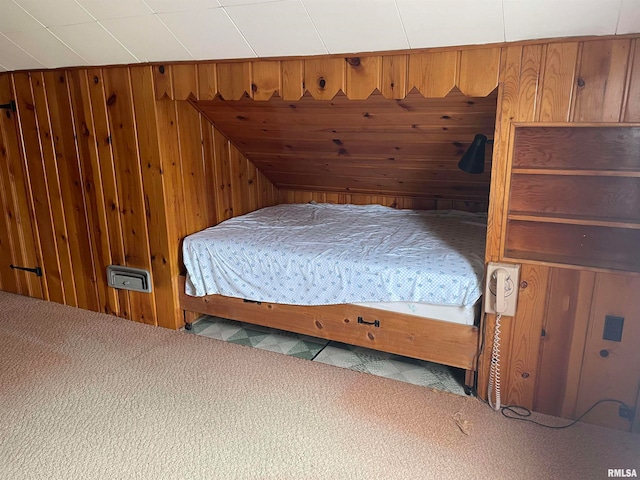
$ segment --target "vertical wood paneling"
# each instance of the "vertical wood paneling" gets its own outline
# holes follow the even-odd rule
[[[304,85],[306,90],[317,100],[330,100],[340,91],[345,91],[345,60],[338,58],[330,59],[314,59],[304,60]]]
[[[457,84],[461,92],[468,96],[473,96],[482,97],[486,96],[497,87],[500,68],[500,57],[501,49],[496,47],[488,49],[474,49],[464,50],[460,52],[460,69]]]
[[[282,98],[287,101],[298,100],[303,96],[305,88],[304,79],[304,62],[301,60],[287,60],[281,62],[282,88]]]
[[[245,188],[248,181],[247,163],[246,159],[239,150],[229,143],[229,161],[231,186],[232,208],[235,216],[242,215],[249,212],[249,199]]]
[[[252,62],[252,72],[251,93],[253,100],[265,101],[270,99],[273,95],[280,94],[282,87],[280,62],[276,61],[263,61],[259,62]]]
[[[28,174],[28,194],[35,218],[34,231],[44,276],[43,287],[46,299],[65,304],[65,294],[63,289],[61,268],[57,250],[57,243],[50,204],[48,186],[38,132],[38,125],[35,112],[36,107],[31,88],[30,74],[25,73],[19,73],[13,75],[21,137],[22,147],[24,154],[25,170]]]
[[[539,364],[539,343],[541,335],[545,310],[549,271],[548,267],[526,265],[522,265],[520,279],[528,284],[526,288],[519,288],[519,294],[516,316],[512,321],[518,324],[513,326],[510,342],[509,368],[503,376],[505,397],[509,403],[526,407],[532,409],[537,377],[537,372]]]
[[[117,183],[124,244],[126,265],[151,271],[149,239],[146,221],[146,214],[139,153],[137,147],[137,131],[134,115],[129,70],[125,68],[104,70],[104,77],[107,109],[111,130],[111,138]],[[129,296],[132,319],[151,324],[156,324],[155,294],[130,291]]]
[[[576,411],[576,415],[581,415],[594,403],[602,399],[613,398],[632,406],[636,405],[638,389],[640,382],[640,351],[636,342],[640,335],[640,299],[638,295],[640,288],[640,277],[598,273],[596,278],[589,329],[586,342]],[[618,416],[619,405],[610,403],[595,409],[585,417],[587,421],[627,431],[631,431],[631,422]],[[621,341],[604,340],[603,333],[607,314],[624,318]]]
[[[74,118],[77,130],[77,143],[82,175],[82,181],[86,194],[87,217],[90,227],[89,231],[91,242],[92,261],[95,269],[95,278],[98,296],[98,304],[97,311],[118,315],[120,311],[118,290],[108,288],[105,273],[106,266],[112,264],[111,249],[116,247],[111,245],[109,228],[107,221],[105,187],[103,183],[98,155],[99,141],[96,136],[95,124],[88,84],[88,76],[86,71],[76,70],[68,73],[69,79]],[[111,159],[109,155],[103,159],[105,164],[111,164]],[[114,226],[113,230],[116,234],[120,230]],[[95,74],[90,78],[99,78]],[[109,183],[107,178],[104,183]]]
[[[141,168],[141,176],[145,205],[146,228],[148,229],[148,246],[154,290],[152,299],[156,313],[155,324],[170,328],[176,328],[180,313],[176,298],[177,294],[178,258],[177,248],[181,232],[180,227],[184,221],[184,212],[179,209],[175,210],[170,207],[183,204],[170,201],[176,196],[171,190],[171,185],[175,183],[174,178],[181,178],[177,126],[177,122],[174,108],[175,102],[164,100],[156,102],[151,93],[153,89],[151,68],[147,67],[131,67],[130,72],[133,104],[137,129],[137,137],[140,160],[144,159]],[[163,130],[163,136],[158,136],[158,128]],[[131,295],[146,295],[131,291]]]
[[[242,62],[240,63],[220,63],[216,64],[216,75],[218,91],[222,98],[226,100],[237,100],[246,94],[251,95],[251,62]]]
[[[198,198],[203,197],[208,213],[209,226],[219,223],[217,193],[218,193],[216,181],[216,160],[214,140],[214,129],[210,122],[200,115],[200,130],[202,137],[202,152],[203,156],[202,163],[202,172],[204,184],[204,191],[199,193]]]
[[[218,221],[222,221],[235,216],[233,206],[231,184],[232,183],[231,174],[229,143],[225,137],[216,129],[209,125],[213,132],[212,138],[214,146],[215,182],[216,186],[217,214]]]
[[[73,272],[74,289],[78,307],[94,311],[99,310],[96,282],[96,274],[91,253],[91,245],[82,177],[78,156],[75,127],[70,100],[67,77],[64,72],[49,71],[44,74],[48,107],[56,115],[50,115],[51,132],[62,197],[65,224],[71,258],[71,265]]]
[[[421,53],[409,53],[408,92],[415,88],[425,97],[430,98],[438,98],[446,96],[455,86],[458,74],[459,55],[459,51],[442,51],[444,52]]]
[[[513,120],[524,121],[534,121],[537,116],[537,112],[539,108],[538,102],[539,84],[541,74],[542,62],[542,56],[544,52],[544,47],[540,45],[523,46],[522,62],[521,66],[518,113],[518,118]]]
[[[380,91],[381,81],[381,64],[382,58],[379,56],[371,57],[350,57],[346,59],[346,94],[349,99],[354,100],[362,100],[366,99],[376,90]]]
[[[640,122],[640,46],[637,39],[632,40],[632,53],[630,57],[630,76],[628,84],[626,102],[623,121],[628,122]]]
[[[555,268],[550,271],[548,301],[544,319],[544,335],[541,343],[540,358],[534,403],[534,410],[556,416],[568,416],[562,410],[568,398],[573,398],[572,409],[575,404],[589,316],[594,278],[593,272]],[[569,412],[568,417],[574,413]]]
[[[607,40],[589,41],[583,43],[579,70],[577,74],[577,86],[573,122],[616,122],[620,121],[622,110],[622,100],[624,95],[631,40],[622,39],[620,40]]]
[[[12,250],[8,253],[3,249],[3,289],[38,298],[43,298],[47,292],[43,292],[41,278],[27,272],[9,269],[9,258],[14,265],[33,267],[42,266],[42,261],[39,248],[34,237],[34,227],[32,223],[31,207],[28,198],[28,180],[22,165],[22,153],[19,145],[17,114],[12,112],[5,112],[0,118],[0,175],[3,180],[2,187],[4,204],[2,214],[6,221],[8,238],[4,245]],[[10,99],[15,98],[13,92],[9,75],[0,75],[0,97]]]
[[[106,268],[109,264],[126,265],[126,261],[123,228],[120,212],[121,212],[111,132],[107,110],[107,98],[102,70],[88,70],[88,84],[90,105],[93,117],[97,150],[97,157],[91,159],[92,169],[94,173],[94,185],[100,180],[103,190],[103,197],[96,198],[95,203],[104,205],[104,214],[102,210],[102,206],[98,207],[100,216],[104,215],[104,225],[99,224],[98,230],[94,230],[96,235],[107,232],[109,240],[110,255],[102,256],[102,262],[96,270],[106,276]],[[129,291],[119,289],[116,293],[119,304],[119,316],[126,318],[131,318]]]
[[[540,96],[539,121],[544,122],[565,122],[569,120],[570,113],[575,84],[575,78],[578,50],[578,42],[549,44],[546,48],[545,63]]]
[[[198,77],[198,100],[212,100],[217,94],[217,84],[216,63],[202,63],[197,65]]]
[[[153,67],[154,80],[155,94],[155,98],[159,100],[166,97],[173,99],[173,94],[172,67],[169,65],[157,65]]]
[[[58,163],[53,144],[53,135],[50,122],[49,107],[47,100],[43,73],[34,73],[31,77],[31,84],[35,105],[38,132],[40,137],[41,150],[44,167],[44,181],[47,185],[47,195],[53,222],[54,233],[60,267],[62,285],[64,292],[64,303],[73,306],[77,306],[77,301],[69,235],[67,227]]]
[[[408,57],[408,55],[386,55],[382,57],[382,67],[381,92],[384,97],[390,99],[402,99],[406,97],[407,93]]]
[[[182,203],[179,199],[184,198],[184,204],[190,208],[183,208],[176,205],[175,210],[180,212],[184,217],[184,235],[195,232],[215,223],[215,211],[209,211],[210,204],[208,197],[204,192],[208,192],[207,173],[203,156],[201,121],[199,113],[190,105],[185,102],[177,102],[175,106],[177,114],[177,120],[179,139],[179,157],[182,163],[182,169],[181,173],[182,187],[181,191],[175,195],[174,201]]]
[[[172,71],[174,99],[177,100],[187,100],[191,98],[196,98],[198,94],[198,72],[195,64],[176,64],[171,67]]]

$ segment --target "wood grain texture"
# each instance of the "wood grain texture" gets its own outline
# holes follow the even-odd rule
[[[24,163],[18,135],[19,129],[18,117],[16,113],[10,112],[0,116],[0,175],[2,179],[3,216],[6,223],[6,234],[2,258],[11,259],[14,265],[34,267],[42,265],[41,251],[35,236],[37,232],[32,216],[32,209],[29,199],[28,174],[23,167]],[[2,274],[3,280],[3,289],[17,293],[38,298],[48,298],[48,292],[42,287],[47,280],[27,272],[10,269],[8,262],[3,262]],[[0,75],[0,95],[4,98],[14,98],[10,75]]]
[[[640,122],[640,47],[637,39],[633,39],[631,45],[630,61],[629,72],[629,76],[626,101],[625,103],[623,120],[626,122]]]
[[[248,61],[241,63],[220,63],[216,64],[216,75],[218,91],[221,97],[227,100],[238,100],[245,95],[251,95],[251,65]]]
[[[199,91],[198,84],[198,72],[196,64],[181,63],[172,66],[173,90],[174,94],[173,99],[178,100],[186,100],[197,97]]]
[[[468,96],[477,97],[483,97],[488,95],[497,88],[499,78],[501,49],[499,47],[486,49],[474,49],[462,50],[460,53],[460,60],[459,75],[457,81],[457,85],[461,92]],[[537,48],[535,47],[524,47],[527,48]]]
[[[556,43],[547,45],[544,60],[544,71],[541,82],[541,89],[539,103],[539,122],[565,122],[569,120],[576,83],[575,78],[578,55],[578,42],[570,42],[568,43]]]
[[[381,91],[382,56],[375,57],[351,57],[345,58],[346,66],[346,96],[351,100],[365,100],[375,91]]]
[[[541,342],[540,361],[533,406],[536,411],[557,416],[572,416],[573,412],[564,412],[565,404],[575,404],[589,317],[595,273],[555,268],[550,270],[547,307],[544,316],[543,333]]]
[[[245,302],[241,299],[214,295],[203,297],[192,297],[182,293],[180,299],[183,310],[193,312],[204,313],[248,322],[321,338],[330,339],[374,349],[441,363],[465,369],[474,369],[478,337],[477,327],[456,324],[351,305],[303,306],[264,303],[258,304]],[[357,316],[361,316],[369,322],[379,318],[380,324],[378,328],[357,323]],[[181,276],[181,282],[186,281]]]
[[[623,100],[631,43],[628,39],[584,42],[577,77],[577,86],[575,100],[575,109],[573,113],[573,121],[580,122],[600,121],[605,122],[616,122],[620,121],[623,109]]]
[[[252,62],[252,70],[251,95],[254,100],[263,101],[269,100],[273,95],[280,95],[282,90],[281,67],[280,62],[274,61],[262,61],[260,62]]]
[[[125,265],[152,271],[148,229],[146,221],[147,214],[142,179],[140,153],[138,149],[136,122],[134,116],[131,81],[128,68],[104,70],[104,76],[107,110],[111,131],[111,139],[116,177],[125,253]],[[153,292],[149,294],[131,291],[129,295],[132,319],[146,323],[155,324],[157,319]]]
[[[218,94],[217,85],[216,63],[198,63],[196,66],[198,74],[198,91],[197,100],[212,100]]]
[[[502,347],[505,351],[509,348],[509,369],[503,374],[505,402],[532,409],[538,374],[541,334],[543,323],[549,277],[549,268],[541,266],[522,265],[516,316],[512,321],[513,326],[509,340],[509,347]]]
[[[458,75],[459,51],[442,51],[444,52],[420,53],[411,53],[409,56],[409,65],[407,90],[410,92],[415,87],[425,98],[438,98],[445,97],[456,85]]]
[[[408,66],[409,55],[384,55],[382,58],[382,67],[381,90],[382,95],[388,99],[404,99],[408,92],[407,86]]]
[[[577,404],[575,414],[579,416],[598,400],[612,398],[619,400],[630,406],[634,406],[637,401],[638,388],[640,376],[640,351],[637,347],[637,340],[640,336],[640,301],[638,294],[640,287],[640,277],[599,273],[596,279],[589,329],[586,342]],[[585,420],[589,422],[629,431],[632,425],[630,420],[618,417],[619,404],[608,403],[588,414]],[[620,342],[602,339],[607,314],[625,318]]]
[[[282,90],[282,98],[286,101],[293,101],[298,100],[303,96],[305,88],[305,68],[304,61],[300,60],[287,60],[281,62]]]
[[[310,93],[313,98],[317,100],[330,100],[334,98],[339,91],[345,92],[345,71],[346,65],[343,59],[335,58],[330,59],[314,59],[304,60],[304,86],[306,91]]]

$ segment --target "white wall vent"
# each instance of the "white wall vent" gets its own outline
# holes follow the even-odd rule
[[[132,267],[128,267],[116,265],[109,265],[107,268],[107,278],[109,286],[115,288],[150,293],[152,289],[151,277],[149,271],[142,269]]]

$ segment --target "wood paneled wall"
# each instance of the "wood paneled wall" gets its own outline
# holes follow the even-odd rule
[[[537,408],[545,412],[570,416],[582,414],[589,406],[586,397],[578,397],[578,386],[589,393],[589,402],[608,396],[606,376],[612,376],[625,392],[623,401],[635,401],[640,383],[637,371],[630,375],[624,365],[640,363],[638,356],[623,348],[624,356],[610,356],[606,367],[592,368],[598,375],[582,376],[583,355],[597,355],[601,335],[593,325],[604,311],[615,312],[622,306],[630,312],[638,308],[639,296],[626,287],[622,296],[601,297],[592,303],[594,275],[598,275],[600,291],[610,291],[620,277],[573,266],[523,260],[518,310],[514,318],[502,318],[502,402]],[[640,121],[640,46],[636,37],[508,46],[502,50],[498,107],[490,198],[487,261],[504,260],[505,239],[512,161],[514,125],[519,122],[566,124],[594,122],[612,124]],[[486,395],[490,348],[485,347],[480,363],[479,387],[482,395]],[[593,416],[595,422],[618,427],[617,408],[608,407]],[[496,317],[489,315],[485,332],[493,332]],[[624,341],[637,344],[638,338],[632,329]],[[585,332],[594,328],[593,343],[589,344]]]
[[[81,69],[5,74],[0,76],[0,98],[16,99],[18,110],[2,116],[0,151],[3,157],[0,173],[2,216],[0,285],[3,290],[30,295],[86,309],[107,312],[138,321],[174,328],[180,325],[182,315],[177,302],[177,283],[180,270],[180,240],[187,234],[277,201],[277,189],[188,103],[156,99],[152,66],[138,66],[127,68]],[[110,264],[128,265],[152,271],[154,291],[149,294],[107,288],[105,268]],[[44,277],[8,268],[10,264],[29,267],[42,266]]]

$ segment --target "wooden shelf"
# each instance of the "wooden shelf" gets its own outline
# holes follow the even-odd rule
[[[597,127],[547,126],[517,126],[514,135],[513,167],[511,171],[503,256],[510,258],[624,271],[640,272],[640,259],[636,249],[640,242],[640,162],[637,152],[640,147],[640,126]]]

